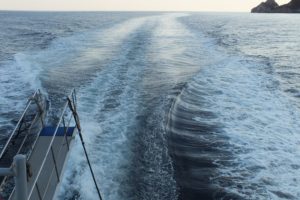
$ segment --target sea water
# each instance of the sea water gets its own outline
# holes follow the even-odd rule
[[[80,12],[0,12],[0,116],[1,144],[8,137],[23,109],[27,99],[38,87],[47,95],[51,103],[49,114],[50,123],[54,123],[60,111],[63,98],[75,87],[78,94],[78,107],[85,141],[104,200],[147,199],[187,199],[299,199],[300,173],[300,80],[300,41],[299,15],[273,14],[222,13]],[[56,198],[61,199],[97,199],[96,194],[80,143],[77,139],[67,164],[67,168]]]

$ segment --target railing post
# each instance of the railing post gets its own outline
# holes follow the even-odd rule
[[[11,168],[0,168],[0,176],[9,176],[14,175],[14,173]]]
[[[26,157],[27,156],[18,154],[14,157],[13,168],[15,175],[14,180],[15,178],[15,191],[16,199],[19,200],[27,200],[27,181],[26,162]]]

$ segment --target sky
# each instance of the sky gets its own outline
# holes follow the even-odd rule
[[[265,0],[0,0],[0,10],[27,10],[68,11],[225,11],[248,12],[255,6]],[[291,0],[276,0],[279,4],[283,4],[288,2]]]

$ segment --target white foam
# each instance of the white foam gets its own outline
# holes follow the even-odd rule
[[[30,59],[34,57],[29,57],[24,53],[17,53],[14,57],[14,61],[8,63],[0,68],[0,73],[1,77],[0,82],[0,113],[5,113],[7,112],[16,114],[21,112],[24,108],[28,98],[37,88],[41,88],[40,80],[39,80],[38,76],[40,72],[40,68]],[[11,115],[0,116],[0,125],[8,125],[13,116]]]
[[[182,17],[187,16],[187,14],[175,13],[171,14],[165,15],[157,20],[157,25],[154,31],[153,38],[150,51],[151,51],[151,62],[158,63],[162,64],[163,66],[159,68],[159,73],[165,73],[166,79],[170,78],[175,82],[181,82],[186,79],[186,74],[191,74],[199,69],[199,66],[196,65],[198,57],[197,56],[192,58],[188,56],[194,50],[199,48],[197,43],[193,43],[195,40],[195,35],[185,28],[183,24],[177,20]]]
[[[140,63],[146,58],[150,59],[154,58],[161,62],[162,51],[156,52],[162,48],[167,51],[163,44],[167,45],[172,43],[165,44],[165,39],[173,35],[173,42],[186,34],[180,25],[176,20],[179,15],[171,15],[173,14],[156,17],[142,18],[131,20],[111,28],[103,32],[104,36],[99,33],[99,37],[104,39],[100,42],[103,47],[103,51],[112,49],[122,51],[115,57],[108,60],[105,66],[96,76],[90,84],[81,87],[79,94],[79,108],[84,135],[102,194],[104,199],[111,200],[131,199],[137,196],[142,196],[146,199],[152,199],[146,191],[133,191],[136,187],[132,181],[135,177],[130,177],[134,168],[135,170],[133,159],[135,154],[132,142],[138,137],[135,128],[138,113],[140,113],[141,89],[147,81],[143,80],[142,74],[146,67],[142,64],[131,64],[128,68],[128,54],[134,47],[128,46],[124,40],[129,40],[134,39],[134,41],[128,41],[129,46],[138,42],[134,36],[139,33],[138,28],[144,28],[141,30],[154,35],[150,40],[151,42],[150,49],[147,45],[147,54],[138,60],[139,53],[135,53],[135,59]],[[68,170],[65,176],[58,198],[63,198],[69,190],[78,191],[81,199],[97,199],[96,192],[87,192],[92,188],[87,188],[84,184],[93,182],[87,172],[87,168],[82,156],[81,146],[78,142],[71,154]],[[175,200],[176,198],[176,187],[172,175],[169,171],[164,171],[163,166],[156,166],[152,169],[149,165],[149,173],[142,178],[145,183],[149,183],[145,179],[161,175],[160,179],[169,179],[164,181],[169,181],[167,190],[173,190]],[[150,149],[145,149],[146,153],[142,155],[151,158],[154,151],[160,154],[167,155],[166,149],[162,149],[153,141],[158,139],[154,137],[165,132],[159,128],[163,128],[163,124],[158,124],[154,131],[160,131],[156,134],[141,137],[147,140],[142,142],[151,142]],[[170,55],[169,59],[174,58],[185,50],[173,49],[173,55]],[[160,165],[165,164],[160,155],[155,155],[156,162]],[[161,35],[158,31],[162,31],[168,35]],[[167,195],[158,193],[153,196]],[[117,105],[110,108],[111,103]],[[155,54],[160,57],[151,57]],[[130,192],[139,193],[139,195],[130,193]],[[151,65],[151,71],[155,69]],[[160,106],[157,111],[161,112]],[[153,43],[158,46],[152,46]],[[169,61],[167,58],[162,59]],[[147,162],[151,162],[144,158]]]
[[[300,182],[300,172],[299,168],[300,158],[300,150],[299,146],[300,142],[300,121],[299,123],[300,112],[299,108],[277,87],[277,83],[272,74],[267,73],[264,64],[241,56],[218,56],[222,59],[216,59],[211,64],[204,68],[189,87],[197,87],[197,89],[205,92],[206,90],[221,91],[214,95],[205,97],[209,103],[211,111],[215,113],[218,117],[218,121],[224,126],[224,134],[229,137],[230,150],[233,154],[234,159],[230,161],[231,166],[223,166],[221,163],[218,169],[219,173],[214,182],[222,186],[225,180],[232,180],[231,185],[226,185],[224,189],[234,193],[238,194],[247,199],[281,199],[274,193],[278,192],[296,199],[300,198],[299,188]],[[217,55],[221,52],[213,51],[212,55]],[[202,120],[196,117],[195,120]]]
[[[133,66],[126,71],[120,62],[125,62],[127,58],[122,58],[122,55],[118,55],[117,59],[111,58],[111,64],[98,73],[95,79],[88,85],[81,87],[79,94],[79,110],[87,148],[89,152],[98,182],[104,199],[126,199],[126,195],[124,191],[128,191],[126,184],[129,178],[124,176],[129,173],[131,167],[129,160],[132,154],[130,147],[134,131],[130,131],[135,123],[137,112],[137,84],[141,76],[139,75],[143,68],[142,66]],[[70,181],[74,182],[75,190],[79,191],[81,199],[96,199],[98,195],[94,192],[90,192],[94,187],[86,165],[82,155],[80,144],[78,142],[72,151],[70,161],[68,164],[70,170],[66,173],[59,197],[65,196],[66,191],[70,189]],[[129,38],[129,34],[133,34],[138,27],[142,26],[146,19],[142,18],[137,18],[113,27],[105,31],[104,35],[98,35],[104,52],[119,47],[124,40]],[[106,104],[116,100],[119,105],[106,111]],[[119,76],[124,76],[124,79],[119,79]],[[76,172],[76,176],[72,175]]]

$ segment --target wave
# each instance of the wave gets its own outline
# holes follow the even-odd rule
[[[81,119],[92,160],[101,190],[105,199],[151,199],[155,196],[159,199],[166,199],[176,194],[175,184],[172,180],[172,173],[166,163],[171,163],[167,158],[166,146],[160,134],[163,124],[158,124],[156,111],[151,118],[150,112],[146,117],[141,106],[143,97],[143,78],[148,65],[147,56],[152,30],[155,25],[155,17],[149,18],[139,18],[125,22],[102,32],[98,38],[106,38],[98,42],[101,47],[94,50],[100,55],[104,51],[110,57],[91,81],[80,88],[79,107]],[[58,198],[62,198],[68,190],[68,199],[78,195],[82,199],[91,199],[96,198],[93,193],[85,191],[85,188],[90,191],[92,187],[87,188],[83,186],[91,181],[82,157],[81,147],[78,143],[72,152],[69,166],[73,166],[67,172]],[[154,121],[157,131],[147,129],[145,123],[146,118]],[[160,155],[161,151],[165,151],[164,155]]]
[[[1,76],[0,83],[0,111],[1,115],[0,120],[0,126],[5,130],[1,132],[1,136],[5,138],[10,132],[13,128],[16,123],[16,121],[25,107],[26,101],[27,98],[34,93],[37,88],[41,88],[41,84],[38,77],[40,70],[29,61],[27,56],[23,53],[19,53],[14,56],[14,61],[8,63],[0,67],[0,72]]]
[[[217,21],[217,35],[208,24],[213,24],[215,19],[207,17],[199,23],[198,19],[191,16],[174,13],[169,13],[164,15],[133,18],[104,28],[74,32],[66,37],[56,37],[42,50],[33,49],[16,54],[13,61],[1,65],[0,94],[1,129],[8,130],[14,124],[10,117],[21,110],[25,98],[38,87],[42,87],[49,95],[52,101],[52,114],[60,113],[54,109],[60,107],[60,99],[74,87],[79,90],[79,109],[86,142],[104,199],[199,199],[199,196],[206,199],[278,199],[283,198],[296,199],[300,198],[297,189],[299,182],[296,177],[300,168],[298,148],[299,144],[299,109],[286,94],[298,95],[297,86],[289,87],[282,90],[276,75],[274,61],[262,56],[248,55],[237,47],[241,39],[232,39],[233,36],[224,25],[226,20]],[[90,176],[84,161],[79,141],[76,141],[57,199],[94,199],[93,187]],[[298,75],[296,70],[284,71],[282,65],[279,74],[294,82]],[[34,33],[23,37],[39,37],[39,33]],[[209,23],[203,23],[210,18]]]
[[[298,153],[296,149],[299,142],[299,124],[296,120],[299,116],[299,109],[281,90],[273,73],[269,73],[272,66],[255,57],[245,57],[242,53],[235,57],[220,50],[215,46],[210,46],[208,51],[211,55],[206,58],[213,60],[210,64],[204,67],[183,90],[176,100],[170,112],[170,121],[169,125],[170,135],[170,143],[182,186],[182,199],[197,199],[197,195],[203,195],[209,199],[279,199],[284,196],[294,200],[300,197],[296,189],[299,182],[292,177],[299,172],[294,166],[298,161]]]

